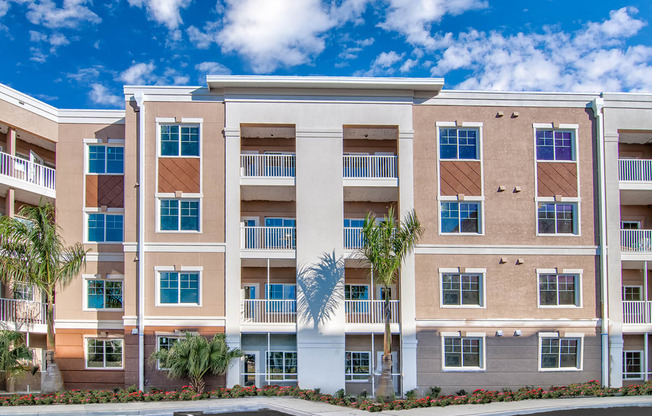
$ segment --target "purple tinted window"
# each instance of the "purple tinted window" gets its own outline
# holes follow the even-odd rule
[[[550,160],[569,161],[573,160],[573,133],[569,131],[537,130],[536,133],[537,160]]]

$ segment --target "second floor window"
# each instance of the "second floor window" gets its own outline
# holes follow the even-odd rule
[[[571,161],[575,160],[574,155],[574,132],[567,130],[554,130],[538,129],[536,132],[536,148],[537,160],[542,161]]]
[[[480,202],[441,202],[441,233],[480,233]]]
[[[167,199],[160,201],[160,230],[165,231],[199,231],[199,200],[189,200]]]
[[[123,214],[116,215],[108,214],[94,213],[92,214],[88,214],[88,242],[123,242]]]
[[[541,274],[539,277],[539,304],[542,306],[580,306],[579,293],[579,275],[551,274]]]
[[[160,152],[161,156],[199,156],[199,127],[195,125],[160,125]]]
[[[123,294],[122,289],[123,285],[123,281],[103,280],[96,279],[90,280],[87,280],[87,304],[89,309],[122,309],[123,303]]]
[[[124,148],[121,146],[89,145],[88,148],[88,173],[97,174],[124,174]]]
[[[538,232],[541,234],[577,234],[576,214],[577,208],[577,204],[573,203],[538,203]]]
[[[161,272],[159,276],[159,289],[160,287],[159,298],[161,304],[174,304],[199,305],[200,281],[199,272],[187,272],[183,273],[175,272]]]
[[[440,159],[479,160],[479,129],[457,128],[440,128]]]
[[[482,306],[482,274],[455,274],[447,273],[442,275],[442,304],[448,306]]]
[[[19,300],[34,301],[34,286],[29,284],[15,282],[13,289],[13,298]]]

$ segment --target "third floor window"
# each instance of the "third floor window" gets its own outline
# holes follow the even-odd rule
[[[199,156],[200,149],[199,142],[200,141],[199,126],[195,125],[160,125],[160,156]]]
[[[89,145],[88,148],[88,173],[95,174],[124,174],[124,148],[121,146]]]
[[[537,160],[542,161],[571,161],[575,160],[574,138],[574,132],[567,130],[536,129],[536,152]]]
[[[475,160],[479,160],[479,130],[474,128],[473,129],[465,128],[439,128],[440,136],[440,159],[452,159]]]

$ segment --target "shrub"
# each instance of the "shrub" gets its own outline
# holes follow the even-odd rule
[[[431,386],[428,390],[426,395],[432,398],[437,398],[441,392],[441,387],[437,386]]]

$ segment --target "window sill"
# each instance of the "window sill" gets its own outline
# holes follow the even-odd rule
[[[346,383],[370,383],[371,381],[369,377],[368,379],[362,380],[345,380]]]
[[[200,159],[201,157],[201,155],[187,155],[189,156],[183,155],[158,155],[159,158],[193,158]]]
[[[480,305],[440,305],[440,308],[445,309],[486,309],[486,306]]]
[[[582,306],[572,305],[539,305],[538,308],[541,309],[582,309]]]
[[[184,307],[197,308],[203,306],[200,304],[180,304],[182,303],[174,304],[172,303],[168,304],[158,303],[154,306],[159,307],[170,307],[175,308]]]
[[[178,230],[157,230],[156,233],[159,234],[201,234],[201,231],[195,230],[182,230],[184,231]]]
[[[484,236],[484,234],[482,233],[448,233],[440,232],[439,235],[444,236]]]
[[[96,241],[86,241],[82,243],[85,244],[89,244],[108,245],[122,245],[124,241],[108,242],[104,241],[100,242]]]
[[[442,368],[443,372],[485,372],[486,370],[485,368],[475,367],[468,367],[464,368],[464,367],[457,368],[447,367]]]
[[[578,232],[577,234],[573,233],[539,233],[537,232],[536,236],[539,237],[579,237],[581,236]]]
[[[89,367],[85,366],[85,369],[88,370],[92,370],[111,371],[123,371],[124,369],[124,367]]]
[[[92,173],[88,172],[84,174],[87,176],[124,176],[124,172],[122,173]]]
[[[539,368],[538,372],[578,372],[583,371],[581,368]]]
[[[85,312],[120,312],[124,311],[124,308],[83,308],[82,310]]]
[[[575,160],[541,160],[537,159],[537,163],[541,162],[544,163],[577,163],[577,161]]]

